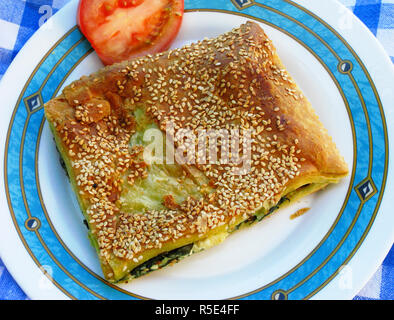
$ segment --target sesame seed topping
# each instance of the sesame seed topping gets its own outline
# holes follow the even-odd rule
[[[299,147],[298,139],[294,139],[294,145],[284,144],[284,138],[289,122],[277,115],[282,107],[280,98],[297,99],[300,95],[286,71],[274,63],[275,50],[263,33],[250,24],[246,24],[214,39],[208,39],[164,53],[146,56],[106,68],[103,72],[73,83],[63,92],[66,97],[70,96],[74,110],[73,117],[61,121],[57,119],[56,129],[68,153],[81,201],[87,209],[88,220],[93,233],[97,238],[101,256],[109,260],[112,255],[138,263],[144,260],[144,251],[162,248],[164,244],[195,235],[202,237],[219,226],[233,223],[237,217],[247,218],[268,203],[277,201],[289,181],[299,174],[301,162],[306,161]],[[189,197],[181,203],[175,203],[171,197],[166,198],[167,207],[159,210],[146,210],[142,212],[128,212],[120,205],[123,188],[129,188],[149,176],[148,165],[141,159],[142,147],[132,149],[128,144],[136,129],[136,120],[133,115],[134,108],[145,106],[145,113],[162,129],[166,123],[174,123],[174,137],[182,128],[190,129],[198,136],[199,130],[242,129],[251,131],[252,159],[245,158],[242,149],[240,155],[230,152],[234,162],[226,163],[217,162],[199,165],[198,170],[206,177],[213,192],[198,199]],[[240,163],[251,167],[245,174],[234,175],[234,170],[240,169]],[[268,89],[267,81],[274,81],[279,88]],[[227,150],[223,142],[216,151]],[[240,137],[240,146],[245,141]]]

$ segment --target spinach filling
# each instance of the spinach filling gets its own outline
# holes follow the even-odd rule
[[[59,162],[64,171],[68,178],[70,181],[70,179],[66,166],[65,162],[62,156],[56,143],[55,139],[52,140],[55,142],[56,149],[59,157]]]
[[[276,210],[280,208],[279,207],[286,201],[289,201],[290,203],[290,199],[285,196],[281,198],[275,206],[271,207],[267,214],[264,215],[259,218],[258,216],[257,219],[259,221],[260,221],[265,217],[271,214]]]
[[[130,273],[132,278],[136,278],[144,275],[152,271],[162,268],[166,266],[172,262],[177,262],[181,259],[191,254],[192,253],[193,243],[187,245],[161,254],[147,261],[133,269]]]

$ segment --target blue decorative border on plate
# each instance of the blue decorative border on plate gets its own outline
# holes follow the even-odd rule
[[[374,221],[384,192],[388,167],[388,142],[384,113],[375,87],[366,69],[354,51],[339,34],[317,16],[291,1],[285,0],[254,1],[250,0],[185,0],[186,12],[197,11],[210,11],[241,15],[265,23],[286,33],[305,47],[319,60],[335,82],[344,100],[352,126],[354,143],[354,162],[350,187],[344,204],[332,228],[313,251],[295,267],[279,278],[263,287],[238,297],[245,299],[303,299],[310,298],[325,286],[351,258],[360,246]],[[15,107],[8,131],[5,156],[5,181],[8,202],[13,220],[20,237],[31,256],[47,277],[64,293],[72,299],[129,299],[144,298],[121,289],[107,282],[84,266],[66,247],[56,233],[47,214],[42,200],[37,171],[38,150],[41,133],[44,122],[43,103],[56,96],[60,88],[70,73],[93,49],[76,27],[65,34],[43,58],[27,82]]]

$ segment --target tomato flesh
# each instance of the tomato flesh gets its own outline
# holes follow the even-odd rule
[[[79,5],[78,20],[79,27],[91,44],[104,64],[110,64],[121,61],[131,59],[138,56],[160,52],[168,49],[179,31],[183,16],[184,0],[81,0]]]

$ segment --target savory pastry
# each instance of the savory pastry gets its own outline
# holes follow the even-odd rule
[[[260,220],[281,206],[337,182],[348,173],[347,165],[309,103],[283,66],[270,40],[256,23],[247,23],[214,39],[208,39],[177,49],[124,62],[107,67],[66,87],[60,96],[45,104],[45,113],[81,208],[89,226],[89,236],[99,256],[105,278],[112,282],[124,281],[163,267],[184,257],[219,243],[235,230]],[[227,163],[217,159],[203,159],[199,148],[194,162],[180,152],[173,163],[149,161],[146,151],[150,145],[151,129],[165,137],[169,135],[169,127],[175,148],[182,146],[182,130],[197,135],[202,132],[234,132],[239,128],[241,145],[238,157],[232,148]],[[227,148],[225,143],[217,143],[214,155],[220,154]],[[196,141],[191,139],[188,150],[197,150]]]

